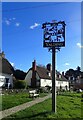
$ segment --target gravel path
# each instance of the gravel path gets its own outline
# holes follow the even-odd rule
[[[8,109],[5,110],[0,112],[0,119],[4,118],[5,117],[10,116],[10,115],[15,113],[21,110],[23,110],[36,104],[42,102],[47,99],[50,98],[51,98],[52,95],[50,93],[49,95],[42,98],[37,98],[32,101],[25,103],[15,107]]]

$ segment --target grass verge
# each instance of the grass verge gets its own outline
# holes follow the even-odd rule
[[[29,94],[27,93],[18,93],[16,94],[6,94],[2,96],[0,96],[0,104],[1,108],[0,106],[0,111],[3,110],[8,109],[12,107],[14,107],[21,104],[28,102],[33,100],[33,98],[29,98]],[[40,97],[43,97],[47,95],[47,93],[42,93],[41,92]]]
[[[55,119],[53,120],[59,119],[64,120],[62,119],[67,119],[67,120],[71,118],[72,119],[80,120],[82,118],[81,113],[81,99],[80,94],[72,95],[74,94],[68,94],[68,96],[62,95],[57,96],[57,112],[56,114],[51,112],[52,110],[52,100],[50,99],[43,101],[45,102],[39,103],[33,106],[22,111],[17,112],[17,113],[10,116],[2,119],[3,120],[19,120],[17,119],[22,120],[38,120],[42,119],[40,120],[44,119],[46,120]]]

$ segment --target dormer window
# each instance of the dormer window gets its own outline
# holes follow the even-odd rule
[[[50,78],[51,74],[50,71],[49,73],[48,71],[47,74]]]
[[[73,80],[75,80],[75,77],[73,77]]]
[[[51,73],[48,74],[50,78],[51,74]]]
[[[61,75],[59,75],[59,78],[61,78]]]

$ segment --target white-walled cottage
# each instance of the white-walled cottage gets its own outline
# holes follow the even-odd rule
[[[5,57],[5,55],[3,51],[1,54],[0,52],[0,87],[4,87],[9,88],[10,86],[13,87],[13,70],[14,70],[12,66],[9,62]]]
[[[40,87],[51,86],[52,88],[52,68],[51,64],[48,64],[47,67],[38,66],[37,67],[36,62],[35,59],[33,63],[32,61],[32,69],[31,67],[27,73],[26,77],[25,78],[26,81],[28,86],[34,87],[37,88],[35,87]],[[59,90],[61,86],[62,88],[63,89],[69,89],[69,83],[67,79],[62,75],[58,72],[56,70],[56,86]]]

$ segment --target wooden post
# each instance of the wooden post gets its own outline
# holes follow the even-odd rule
[[[52,47],[52,112],[55,112],[56,114],[56,78],[55,73],[56,75],[55,64],[55,57],[56,53],[55,55],[56,51],[55,47]]]

